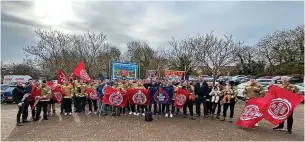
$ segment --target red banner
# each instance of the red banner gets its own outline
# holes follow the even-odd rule
[[[266,97],[262,98],[257,98],[248,100],[236,124],[238,126],[239,126],[247,128],[253,128],[257,122],[258,123],[261,120],[263,119],[263,114],[267,107],[269,102],[270,102],[270,98]]]
[[[127,102],[128,97],[125,91],[120,91],[114,88],[107,86],[105,92],[104,96],[103,101],[104,104],[108,104],[114,106],[116,106],[125,107]]]
[[[168,70],[164,70],[164,74],[166,78],[170,77],[181,78],[184,73],[184,71],[178,71]]]
[[[139,105],[148,105],[150,104],[149,95],[149,90],[147,89],[136,89],[132,88],[127,90],[129,104],[132,105],[136,104]]]
[[[60,86],[56,86],[52,92],[52,98],[54,101],[55,99],[57,103],[60,104],[61,103],[63,99],[63,95],[64,93]]]
[[[181,88],[178,88],[178,89],[175,96],[174,107],[182,109],[188,98],[189,94],[189,92]]]
[[[271,86],[270,86],[269,90],[266,95],[272,97],[269,104],[268,105],[267,109],[264,114],[264,118],[274,125],[280,124],[280,123],[285,121],[292,113],[295,108],[304,100],[304,97],[293,93],[285,89],[273,85]]]
[[[87,72],[85,68],[85,65],[83,61],[81,61],[77,66],[73,72],[74,75],[79,77],[85,81],[90,82],[91,80],[91,79]]]
[[[68,76],[61,70],[63,69],[60,69],[57,71],[58,75],[57,83],[60,84],[64,84],[64,81],[67,80],[68,80]]]

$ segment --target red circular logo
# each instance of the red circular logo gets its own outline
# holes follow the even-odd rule
[[[241,120],[248,120],[257,118],[262,116],[262,113],[260,113],[259,107],[255,105],[249,105],[244,108],[240,117]]]
[[[139,90],[132,98],[133,102],[137,104],[141,104],[142,105],[146,103],[147,99],[145,95]]]
[[[185,95],[181,94],[177,94],[175,98],[175,100],[178,106],[179,105],[184,105],[187,99]]]
[[[268,112],[273,118],[278,119],[283,119],[287,118],[288,115],[292,107],[291,103],[286,99],[278,98],[277,99],[273,99],[270,104],[268,110]]]
[[[109,98],[109,102],[112,104],[110,105],[119,106],[121,105],[123,101],[123,97],[119,91],[115,93],[110,95]]]

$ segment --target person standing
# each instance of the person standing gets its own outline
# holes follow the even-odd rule
[[[64,115],[72,115],[72,103],[73,89],[72,84],[71,86],[67,80],[66,82],[65,80],[64,85],[62,85],[62,89],[64,93],[63,96],[63,101],[61,106],[63,107]]]
[[[21,83],[18,83],[16,87],[13,89],[12,93],[14,97],[13,98],[16,103],[18,107],[17,120],[17,126],[23,126],[20,120],[21,114],[23,118],[21,119],[27,119],[23,117],[25,116],[24,115],[23,113],[25,108],[24,101],[23,99],[22,101],[22,99],[24,95],[24,89]]]
[[[27,120],[28,116],[28,110],[29,104],[29,100],[28,100],[32,93],[32,89],[31,80],[28,81],[30,82],[25,83],[23,94],[27,94],[29,97],[26,98],[28,99],[25,99],[23,103],[24,107],[23,114],[22,114],[24,118],[22,121],[24,121],[21,123],[28,123],[29,121]],[[33,110],[32,112],[32,117],[33,115]],[[35,114],[35,109],[34,112]]]
[[[229,122],[233,122],[233,118],[234,114],[235,104],[236,100],[235,100],[237,93],[237,92],[236,88],[233,88],[234,83],[233,81],[229,81],[231,82],[227,83],[225,89],[223,90],[223,94],[225,95],[229,95],[230,97],[230,99],[228,100],[223,100],[223,119],[222,117],[221,121],[225,121],[225,119],[227,116],[227,111],[230,106],[230,115]]]
[[[211,91],[209,95],[211,96],[212,110],[211,114],[214,115],[215,115],[215,112],[216,108],[218,109],[217,112],[217,119],[221,119],[219,118],[220,112],[220,107],[221,109],[220,101],[222,92],[220,90],[218,86],[214,86],[212,91]]]
[[[190,119],[195,120],[193,112],[193,107],[194,103],[193,105],[193,100],[190,99],[193,94],[192,95],[191,91],[192,93],[194,88],[192,86],[188,86],[186,81],[182,83],[182,89],[183,89],[189,92],[188,96],[185,98],[187,98],[186,102],[183,107],[183,114],[184,114],[183,118],[186,118],[187,116],[187,108],[189,109],[190,115],[191,116]]]
[[[195,88],[195,92],[196,100],[195,98],[196,108],[196,115],[197,113],[196,117],[200,117],[201,113],[201,111],[200,107],[202,103],[204,107],[204,116],[207,117],[207,111],[206,98],[208,91],[208,84],[205,82],[203,77],[200,77],[199,81],[200,82],[196,84]]]
[[[40,117],[41,111],[41,107],[43,110],[43,118],[44,120],[48,120],[47,109],[48,103],[51,97],[51,91],[49,87],[47,87],[45,79],[42,83],[41,89],[41,93],[39,97],[38,95],[37,97],[39,100],[38,104],[37,105],[36,119],[35,117],[34,121],[38,121]]]
[[[97,107],[98,109],[97,104],[97,100],[94,100],[90,97],[91,93],[96,93],[96,88],[93,81],[92,83],[91,81],[90,86],[89,84],[86,88],[86,92],[87,96],[88,99],[87,99],[89,107],[89,111],[88,114],[91,114],[92,112],[92,105],[93,103],[94,110],[94,114],[97,114]]]
[[[250,85],[246,85],[243,92],[244,96],[247,102],[250,99],[262,97],[264,97],[265,92],[264,91],[263,87],[261,85],[257,84],[256,80],[255,79],[251,79],[250,81]],[[258,124],[258,123],[256,123],[255,125],[257,128]]]
[[[83,80],[80,80],[80,83],[76,84],[75,88],[76,102],[77,107],[76,112],[81,113],[85,113],[86,98],[85,95],[86,84],[84,84]]]
[[[207,95],[206,98],[207,113],[208,118],[209,117],[212,117],[212,101],[211,103],[212,96],[211,95]],[[208,94],[210,94],[210,91],[211,93],[213,87],[213,83],[212,82],[208,82]]]
[[[286,76],[284,76],[280,79],[282,80],[282,84],[278,87],[283,88],[289,91],[298,95],[301,95],[301,93],[299,89],[295,86],[293,84],[289,83],[289,78]],[[293,118],[293,111],[289,117],[288,116],[287,123],[287,132],[290,134],[292,134]],[[273,128],[273,130],[279,130],[283,131],[284,129],[284,124],[285,120],[284,122],[280,123],[277,127]]]

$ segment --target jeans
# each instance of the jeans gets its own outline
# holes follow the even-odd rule
[[[85,112],[86,101],[86,97],[76,97],[77,109],[76,111],[80,113],[83,112]]]
[[[24,112],[26,111],[24,110],[27,110],[25,102],[24,105],[23,103],[21,107],[18,106],[17,120],[17,124],[18,123],[22,122],[20,120],[21,115],[22,115],[22,119],[23,121],[27,119],[26,117],[27,117]]]
[[[43,117],[46,118],[47,118],[47,111],[48,101],[40,101],[39,103],[38,101],[37,108],[36,119],[39,119],[41,112],[41,108],[43,108]]]
[[[195,102],[196,104],[196,114],[199,115],[201,114],[201,111],[200,106],[202,102],[204,106],[204,115],[207,115],[208,113],[208,111],[206,103],[206,98],[196,98]]]
[[[223,110],[223,116],[226,117],[227,117],[226,112],[227,114],[228,107],[230,107],[230,118],[233,118],[234,114],[235,103],[235,99],[233,99],[229,102],[231,103],[224,103],[223,107],[224,105]]]
[[[91,100],[89,97],[88,99],[89,111],[93,112],[92,111],[92,103],[93,105],[95,113],[96,111],[97,113],[97,107],[98,109],[97,102],[99,100]]]
[[[213,103],[212,106],[212,114],[216,114],[215,113],[217,107],[217,116],[219,116],[221,111],[221,107],[220,102],[216,103]]]
[[[34,105],[35,101],[35,100],[31,101],[28,102],[28,103],[30,107],[31,109],[33,105]],[[33,118],[35,118],[35,109],[31,110],[32,112],[31,111],[32,117]]]
[[[287,130],[292,130],[293,122],[293,113],[288,117],[287,122]],[[284,128],[284,125],[285,121],[279,124],[280,129],[281,128]]]
[[[64,98],[62,103],[62,107],[61,105],[62,109],[64,109],[65,113],[72,113],[72,107],[71,109],[72,105],[71,107],[72,103],[72,99],[68,98]]]

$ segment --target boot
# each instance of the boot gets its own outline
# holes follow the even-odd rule
[[[23,125],[20,121],[19,123],[18,121],[17,126],[23,126]]]
[[[220,119],[219,115],[218,114],[216,118],[219,119]]]
[[[233,122],[232,118],[229,118],[229,122],[233,123]]]
[[[220,121],[225,121],[225,117],[224,116],[221,120],[220,118]]]
[[[195,120],[194,116],[191,116],[190,120],[191,118],[191,120]]]

